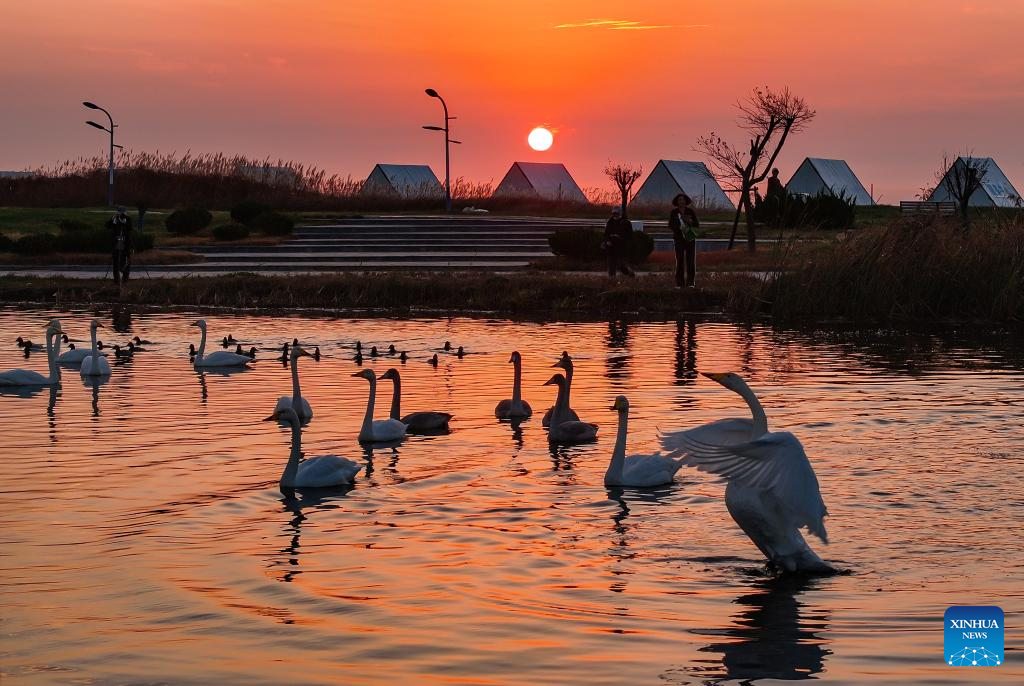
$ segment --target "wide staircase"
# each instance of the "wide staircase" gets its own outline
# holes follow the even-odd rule
[[[276,245],[258,246],[207,245],[194,247],[189,250],[205,257],[205,262],[187,266],[190,271],[252,271],[263,272],[286,271],[331,271],[376,269],[516,269],[525,267],[534,260],[551,255],[547,238],[554,230],[580,226],[603,229],[604,220],[462,216],[445,217],[400,215],[337,219],[311,219],[298,226],[291,238]]]

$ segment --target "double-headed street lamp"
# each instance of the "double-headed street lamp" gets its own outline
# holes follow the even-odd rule
[[[109,160],[109,174],[107,200],[108,207],[113,205],[114,169],[114,147],[123,148],[119,145],[115,145],[114,140],[114,130],[117,126],[114,122],[109,112],[103,108],[91,102],[86,101],[81,104],[90,109],[100,110],[107,115],[109,122],[109,128],[103,126],[91,120],[86,122],[88,125],[109,133],[110,137]]]
[[[447,212],[451,212],[452,206],[451,199],[450,176],[450,144],[461,144],[460,141],[450,139],[449,122],[457,117],[448,116],[448,110],[444,100],[433,88],[428,88],[424,91],[428,96],[439,99],[442,105],[444,112],[444,127],[432,126],[423,126],[424,129],[435,131],[443,131],[445,135],[445,207]]]

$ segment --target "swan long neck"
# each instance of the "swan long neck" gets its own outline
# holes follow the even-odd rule
[[[301,395],[298,371],[298,360],[299,356],[293,347],[291,355],[292,396],[293,408],[298,408],[301,400]]]
[[[400,420],[401,418],[401,382],[400,377],[397,373],[392,379],[393,383],[393,392],[390,413],[390,418]]]
[[[574,371],[574,367],[570,359],[565,367],[566,386],[566,390],[567,402],[568,404],[568,397],[571,391],[571,387],[573,378]]]
[[[551,417],[551,425],[553,426],[561,422],[565,415],[568,409],[568,402],[566,385],[564,380],[558,384],[558,391],[554,408]]]
[[[768,426],[766,414],[759,400],[754,392],[744,382],[736,392],[746,401],[752,413],[753,424],[751,434],[751,440],[756,439],[768,432]]]
[[[368,436],[372,435],[372,427],[376,390],[376,382],[375,378],[368,378],[370,388],[367,403],[364,419],[361,428],[360,435],[364,436]]]
[[[283,488],[288,488],[293,486],[296,480],[301,456],[301,428],[298,422],[290,422],[292,435],[290,456],[280,479],[280,486]]]
[[[204,357],[205,349],[207,341],[207,331],[205,326],[200,327],[201,331],[201,342],[198,350],[196,354],[196,364],[202,361]]]
[[[97,326],[90,326],[91,340],[91,353],[93,357],[98,357],[97,336]]]
[[[517,357],[513,362],[514,368],[514,379],[512,395],[512,403],[513,407],[519,407],[521,404],[522,395],[521,386],[521,377],[522,373],[521,364],[521,359]]]
[[[60,382],[59,368],[56,361],[57,347],[58,343],[54,340],[57,334],[50,330],[47,330],[46,345],[47,343],[47,355],[49,374],[47,381],[51,384]]]
[[[622,482],[625,460],[625,452],[628,427],[628,410],[618,410],[618,425],[615,445],[614,446],[611,459],[605,478],[605,483],[619,484]]]

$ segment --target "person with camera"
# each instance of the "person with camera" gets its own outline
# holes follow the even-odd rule
[[[678,193],[672,201],[674,207],[671,211],[669,217],[669,227],[674,241],[676,261],[675,279],[677,288],[694,287],[695,283],[696,257],[696,230],[699,226],[699,221],[693,207],[692,199],[684,193]]]
[[[127,215],[124,207],[118,207],[114,216],[106,222],[106,226],[112,233],[113,242],[112,257],[112,268],[115,284],[119,285],[129,279],[131,254],[132,250],[132,221]]]
[[[621,208],[617,206],[612,209],[612,216],[607,220],[603,244],[607,254],[609,276],[614,278],[620,270],[625,276],[635,276],[634,272],[628,267],[628,258],[630,242],[632,238],[632,226],[629,220],[623,216]]]

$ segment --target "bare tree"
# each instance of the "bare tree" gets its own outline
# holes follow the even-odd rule
[[[966,156],[960,155],[951,163],[948,156],[944,155],[941,168],[935,172],[936,185],[931,197],[940,190],[944,190],[948,195],[958,203],[965,231],[970,228],[970,220],[968,211],[970,198],[982,185],[983,180],[988,171],[989,161],[985,158],[975,158],[969,151]]]
[[[616,186],[621,196],[621,208],[623,217],[627,216],[626,208],[632,188],[642,174],[642,166],[635,167],[627,163],[622,163],[614,164],[609,162],[604,169],[603,172]]]
[[[747,150],[741,150],[713,132],[698,139],[695,150],[703,153],[710,159],[714,177],[729,190],[738,191],[739,197],[729,247],[733,247],[742,211],[746,218],[748,246],[751,251],[756,251],[756,235],[750,194],[755,185],[764,181],[790,134],[803,130],[816,114],[802,98],[792,94],[787,87],[778,92],[765,88],[756,88],[748,98],[737,102],[739,127],[752,135]]]

